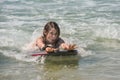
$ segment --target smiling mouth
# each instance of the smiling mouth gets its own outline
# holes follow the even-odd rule
[[[50,41],[54,42],[57,40],[54,39]]]
[[[50,40],[53,42],[55,42],[55,40]]]

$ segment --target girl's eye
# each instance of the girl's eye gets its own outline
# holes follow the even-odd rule
[[[50,32],[52,33],[49,34],[53,35],[57,35],[57,33]]]

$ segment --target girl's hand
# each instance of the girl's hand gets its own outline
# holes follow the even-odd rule
[[[77,44],[72,44],[66,45],[68,44],[63,44],[62,47],[64,50],[68,50],[69,51],[73,50],[77,48],[76,45]]]
[[[59,49],[48,47],[44,50],[47,52],[48,52],[48,53],[57,51]]]

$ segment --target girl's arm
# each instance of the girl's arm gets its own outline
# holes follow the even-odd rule
[[[37,38],[36,42],[36,46],[40,49],[42,50],[45,46],[44,41],[43,43],[43,39],[44,38],[40,37],[38,38]]]

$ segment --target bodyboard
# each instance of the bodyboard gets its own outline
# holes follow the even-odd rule
[[[78,54],[77,50],[65,51],[67,50],[62,50],[60,51],[47,53],[46,51],[36,51],[32,52],[31,56],[41,56],[45,55],[50,56],[70,56],[77,55]]]

